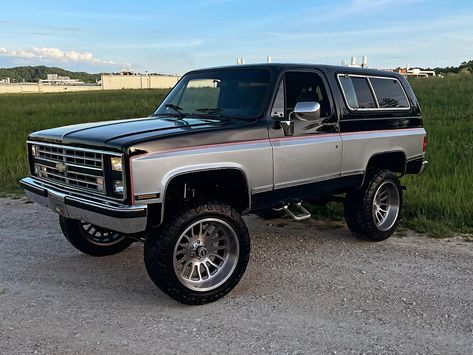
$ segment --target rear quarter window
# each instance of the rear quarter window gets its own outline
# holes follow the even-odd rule
[[[372,85],[376,95],[379,107],[382,108],[408,108],[409,104],[406,97],[404,92],[398,80],[390,78],[369,78]]]

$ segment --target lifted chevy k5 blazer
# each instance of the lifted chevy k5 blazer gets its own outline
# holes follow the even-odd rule
[[[244,65],[192,71],[186,74],[170,92],[152,115],[146,118],[112,121],[55,128],[32,133],[27,141],[31,175],[20,182],[29,198],[57,212],[63,233],[72,245],[86,254],[100,256],[118,253],[135,241],[144,241],[144,258],[147,271],[158,287],[178,301],[189,304],[200,304],[216,300],[232,290],[244,274],[250,256],[250,237],[241,214],[255,213],[268,218],[286,214],[299,221],[311,216],[300,202],[343,201],[348,228],[358,237],[375,241],[387,239],[398,225],[402,204],[402,189],[398,178],[405,174],[420,174],[425,166],[426,135],[418,102],[407,80],[397,73],[355,68],[320,65],[269,64],[265,65]]]

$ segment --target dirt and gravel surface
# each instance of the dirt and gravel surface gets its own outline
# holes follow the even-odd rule
[[[420,236],[397,236],[380,243],[363,242],[352,238],[343,224],[312,221],[300,223],[284,219],[268,222],[253,216],[246,217],[252,237],[253,249],[249,267],[242,281],[233,292],[218,302],[202,306],[185,306],[177,303],[160,292],[149,279],[143,264],[143,247],[137,243],[121,254],[112,257],[96,258],[82,255],[68,244],[60,233],[56,214],[23,200],[0,199],[0,354],[32,353],[66,354],[89,353],[117,354],[150,353],[333,353],[432,353],[465,354],[473,352],[473,243],[458,239],[439,241]]]

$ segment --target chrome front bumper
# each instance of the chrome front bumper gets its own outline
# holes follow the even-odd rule
[[[137,233],[146,230],[147,222],[147,206],[129,206],[105,200],[98,201],[74,195],[50,185],[29,177],[20,180],[20,183],[25,192],[26,196],[31,200],[49,208],[55,212],[68,218],[77,219],[111,230],[127,234]]]

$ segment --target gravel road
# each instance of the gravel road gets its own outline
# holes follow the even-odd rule
[[[312,220],[304,223],[281,219],[270,223],[253,216],[246,217],[252,237],[252,257],[246,275],[234,291],[218,302],[202,306],[183,306],[164,295],[149,279],[142,261],[142,245],[136,244],[121,254],[112,257],[94,258],[81,254],[69,245],[60,232],[55,214],[25,200],[0,199],[0,354],[35,353],[61,354],[96,353],[110,354],[159,353],[319,353],[339,354],[368,353],[426,353],[471,354],[473,350],[473,243],[458,239],[439,241],[420,236],[396,236],[382,243],[370,243],[354,240],[342,223],[325,223]]]

